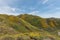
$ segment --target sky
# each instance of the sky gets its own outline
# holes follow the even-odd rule
[[[4,14],[13,15],[26,14],[30,14],[37,15],[43,17],[47,18],[46,17],[48,18],[49,17],[53,17],[60,18],[60,0],[0,0],[0,14]]]

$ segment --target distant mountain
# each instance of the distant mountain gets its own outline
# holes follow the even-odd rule
[[[43,32],[45,32],[55,35],[56,33],[57,36],[57,32],[60,31],[60,18],[43,18],[35,15],[23,14],[16,16],[10,15],[0,14],[0,35],[11,34],[9,35],[16,34],[24,33],[35,32],[40,32],[38,33]],[[41,34],[43,35],[44,33]],[[54,34],[54,33],[55,33],[55,34]]]

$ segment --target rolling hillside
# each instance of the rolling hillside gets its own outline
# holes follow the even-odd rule
[[[0,14],[0,36],[3,36],[8,34],[9,35],[15,35],[13,34],[17,35],[15,34],[20,35],[22,32],[23,34],[26,33],[27,35],[34,36],[36,35],[33,34],[37,34],[36,36],[40,35],[43,37],[45,34],[45,36],[49,36],[49,35],[53,37],[55,37],[59,40],[60,40],[58,34],[57,34],[60,30],[60,19],[58,18],[43,18],[38,16],[26,14],[22,14],[17,16],[10,15]],[[38,34],[36,33],[38,32]],[[30,34],[31,34],[32,35],[30,35]]]

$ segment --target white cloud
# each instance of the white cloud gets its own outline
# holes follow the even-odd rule
[[[15,8],[12,8],[8,6],[4,6],[6,7],[0,7],[0,13],[6,13],[7,11],[7,13],[15,11]]]
[[[48,12],[50,13],[46,12],[48,13],[43,13],[39,16],[46,18],[55,17],[56,18],[60,18],[60,12],[56,12],[52,13]]]
[[[44,4],[48,2],[48,0],[43,0],[42,4]]]
[[[12,4],[18,0],[0,0],[0,14],[4,14],[13,15],[17,15],[23,11],[26,11],[24,10],[23,10],[19,8],[14,8],[10,7],[10,4]],[[18,11],[18,12],[17,13],[17,11]]]
[[[10,15],[14,13],[13,12],[17,9],[15,8],[11,8],[8,4],[7,0],[0,0],[0,14],[6,14]],[[12,1],[13,0],[11,0],[11,1]]]
[[[27,14],[37,15],[44,18],[50,18],[51,17],[60,18],[60,12],[54,12],[52,13],[48,12],[44,13],[40,13],[40,11],[34,11]]]
[[[26,11],[21,9],[15,8],[13,8],[9,6],[3,6],[5,7],[0,7],[0,14],[4,14],[13,15],[18,15],[23,13],[23,11]]]
[[[30,14],[37,15],[39,12],[40,11],[34,11],[32,12],[28,13]]]
[[[0,14],[4,14],[13,15],[18,15],[17,11],[16,13],[17,8],[12,8],[8,6],[4,6],[6,7],[0,7]]]

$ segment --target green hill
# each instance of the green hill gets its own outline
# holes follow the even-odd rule
[[[13,15],[5,15],[5,14],[0,14],[0,36],[2,38],[5,40],[4,38],[4,36],[8,35],[13,37],[14,36],[14,38],[22,35],[24,36],[24,35],[27,35],[31,37],[38,37],[37,39],[39,39],[40,40],[40,37],[42,37],[42,40],[43,40],[43,38],[48,37],[51,39],[50,37],[51,37],[57,40],[60,40],[59,37],[58,33],[60,31],[60,18],[43,18],[35,15],[23,14],[17,16],[13,16]],[[54,37],[55,37],[55,38]],[[35,39],[35,38],[34,39]],[[2,40],[2,39],[1,40]]]

